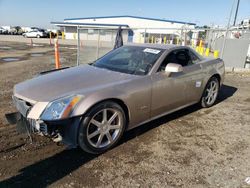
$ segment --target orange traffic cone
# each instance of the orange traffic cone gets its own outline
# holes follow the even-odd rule
[[[55,43],[54,41],[55,47],[55,65],[56,69],[59,69],[60,67],[60,63],[59,50],[58,39],[55,39]]]

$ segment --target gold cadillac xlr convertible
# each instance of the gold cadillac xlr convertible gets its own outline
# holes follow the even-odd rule
[[[6,116],[10,123],[16,123],[21,127],[33,134],[40,134],[51,138],[56,142],[62,142],[72,146],[78,146],[87,152],[96,154],[101,153],[115,146],[125,131],[175,111],[196,103],[200,103],[202,107],[210,107],[215,103],[220,87],[223,83],[225,71],[224,62],[220,59],[206,59],[199,55],[193,49],[184,46],[149,44],[133,44],[120,47],[110,52],[99,59],[92,63],[70,68],[59,69],[52,71],[48,71],[34,78],[15,85],[13,96],[13,100],[18,112],[7,115]]]

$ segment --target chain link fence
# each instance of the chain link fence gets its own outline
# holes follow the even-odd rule
[[[223,59],[228,67],[249,67],[250,59],[250,29],[241,29],[237,28],[228,30],[222,29],[199,28],[193,29],[179,28],[175,29],[149,28],[127,28],[123,30],[123,40],[124,44],[131,43],[150,43],[165,44],[184,45],[192,47],[199,53],[204,56],[211,57],[219,57]],[[78,27],[76,33],[72,32],[65,32],[65,38],[73,38],[78,40],[78,56],[77,60],[78,64],[88,63],[94,61],[113,49],[116,37],[117,29],[103,28],[82,28]]]

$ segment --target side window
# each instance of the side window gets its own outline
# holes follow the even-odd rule
[[[190,56],[192,64],[198,64],[196,63],[200,62],[200,60],[198,56],[191,51],[189,51]]]
[[[169,53],[165,59],[163,61],[158,70],[158,72],[160,71],[164,71],[166,66],[167,66],[168,63],[174,63],[182,65],[183,67],[188,65],[192,64],[192,61],[191,60],[187,49],[177,49],[179,50],[175,50]]]
[[[172,51],[172,53],[171,51],[163,61],[160,66],[157,72],[165,71],[165,67],[166,67],[168,63],[175,63],[176,62],[175,55],[175,51]]]
[[[183,66],[183,67],[189,65],[190,63],[190,57],[188,53],[188,50],[184,49],[185,50],[178,50],[176,54],[177,64],[179,64]]]

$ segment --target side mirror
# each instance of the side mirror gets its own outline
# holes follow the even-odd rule
[[[167,73],[169,73],[176,72],[174,73],[181,72],[183,71],[183,67],[181,65],[174,63],[168,63],[166,67],[165,68],[165,72]]]

